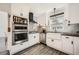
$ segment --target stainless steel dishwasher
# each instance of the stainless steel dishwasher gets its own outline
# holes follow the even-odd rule
[[[44,44],[46,44],[46,30],[43,30],[40,34],[40,42]]]

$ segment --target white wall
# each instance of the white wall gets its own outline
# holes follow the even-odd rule
[[[37,20],[38,24],[42,25],[43,26],[47,25],[46,24],[46,13],[43,13],[37,17]]]

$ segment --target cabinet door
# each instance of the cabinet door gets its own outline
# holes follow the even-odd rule
[[[52,47],[53,47],[61,51],[62,51],[62,40],[53,40],[52,38],[51,42],[52,40]]]
[[[51,38],[47,39],[47,45],[58,50],[62,51],[62,40],[58,40],[50,39]]]
[[[75,55],[79,55],[79,37],[74,37],[74,53]]]
[[[63,44],[62,43],[63,47],[63,52],[70,54],[73,54],[73,37],[67,36],[62,36]]]
[[[35,44],[38,43],[39,43],[39,34],[37,33],[33,34],[29,34],[29,44],[30,46]]]
[[[65,20],[66,18],[69,22],[70,21],[71,24],[78,23],[79,23],[79,19],[78,21],[79,17],[78,14],[79,16],[79,4],[78,4],[73,3],[75,4],[71,3],[71,4],[67,4],[65,7]]]
[[[29,34],[29,44],[30,46],[34,44],[34,40],[33,42],[34,38],[33,40],[33,34]]]
[[[62,51],[62,40],[60,34],[57,34],[55,35],[55,33],[49,33],[47,34],[47,39],[46,39],[46,42],[48,46],[49,46],[58,50],[60,50]],[[58,35],[56,36],[56,35]],[[57,36],[59,36],[57,37]]]
[[[1,33],[5,35],[5,32],[7,32],[8,24],[8,13],[4,12],[0,12],[0,35]]]
[[[20,5],[21,4],[12,4],[11,8],[11,12],[13,15],[20,16],[21,11],[22,13],[22,9]]]
[[[24,4],[21,8],[23,9],[21,9],[22,11],[20,12],[24,14],[22,15],[24,18],[28,18],[29,11],[29,7],[26,6],[26,9],[25,6]]]
[[[6,41],[4,37],[0,37],[0,52],[6,51],[6,46],[5,41]]]
[[[30,7],[28,7],[24,4],[12,4],[11,8],[11,12],[12,14],[17,16],[21,16],[25,18],[28,18],[29,8]]]
[[[18,52],[29,47],[29,42],[28,41],[20,44],[19,44],[11,46],[10,50],[10,54],[13,54]]]
[[[39,43],[39,34],[37,33],[35,34],[33,34],[33,40],[34,44]]]

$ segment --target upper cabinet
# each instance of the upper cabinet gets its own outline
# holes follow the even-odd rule
[[[66,22],[67,20],[67,23],[72,24],[79,23],[79,15],[78,17],[79,13],[79,4],[75,3],[71,3],[66,5],[63,7],[59,9],[62,9],[64,12],[64,18]]]
[[[23,4],[11,4],[11,12],[12,14],[17,16],[21,16],[25,18],[28,18],[29,9],[30,9],[27,5]]]
[[[71,4],[69,4],[64,7],[64,10],[65,20],[67,20],[70,24],[79,23],[79,15],[78,17],[79,13],[79,4],[75,3],[77,4],[73,3]]]

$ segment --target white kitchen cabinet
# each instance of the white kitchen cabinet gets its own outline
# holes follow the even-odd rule
[[[18,16],[21,16],[25,18],[28,18],[29,8],[30,7],[28,7],[24,4],[18,4],[14,3],[16,4],[11,4],[11,14]]]
[[[8,21],[9,17],[8,19],[8,13],[0,11],[0,35],[1,33],[5,35],[6,35],[8,30]]]
[[[68,54],[73,54],[73,37],[69,36],[62,36],[63,44],[62,43],[63,47],[63,50],[62,51]]]
[[[29,6],[28,8],[25,4],[23,7],[22,5],[22,9],[23,17],[28,18],[29,12]]]
[[[20,51],[29,47],[29,42],[28,41],[26,42],[15,45],[11,46],[10,50],[10,54],[14,54]]]
[[[0,52],[6,51],[7,49],[7,48],[6,45],[7,47],[6,42],[6,38],[5,37],[1,37],[1,34],[0,36]]]
[[[78,18],[79,12],[79,4],[73,3],[69,4],[68,3],[65,7],[65,11],[64,9],[65,14],[65,18],[68,22],[69,20],[71,24],[75,23],[79,23],[79,16]]]
[[[62,36],[58,34],[60,33],[56,34],[58,33],[47,33],[46,39],[46,43],[49,47],[54,48],[65,53],[73,55],[74,54],[75,55],[79,55],[79,37],[72,36],[68,36],[62,35]]]
[[[59,33],[47,33],[47,35],[46,42],[48,46],[56,49],[62,51],[62,41],[61,37]],[[56,34],[56,35],[55,36],[55,34]],[[58,37],[57,38],[57,36],[58,36]]]
[[[20,14],[22,11],[20,5],[16,4],[12,4],[11,7],[11,13],[14,15],[20,16]]]
[[[74,37],[74,53],[75,55],[79,55],[79,37]]]
[[[62,51],[62,40],[58,40],[47,38],[47,42],[46,42],[48,46],[56,49]]]
[[[35,44],[39,43],[39,33],[30,33],[29,36],[29,45],[31,46]]]
[[[61,33],[47,33],[47,38],[57,39],[61,39]]]
[[[79,23],[79,16],[78,18],[79,12],[79,4],[73,3],[69,3],[71,4],[68,4],[58,9],[62,9],[60,10],[64,11],[64,17],[65,21],[66,21],[71,24]]]

